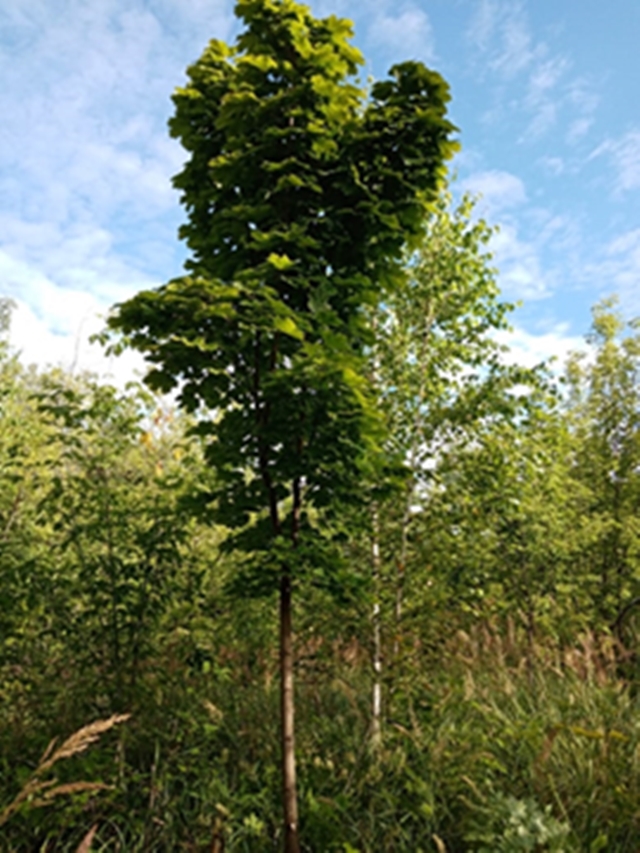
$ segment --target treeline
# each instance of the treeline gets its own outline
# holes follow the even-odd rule
[[[420,247],[406,258],[406,284],[370,310],[368,354],[377,410],[392,429],[361,469],[360,489],[344,495],[322,522],[330,526],[325,565],[319,558],[293,581],[300,821],[303,849],[317,851],[634,851],[640,842],[636,631],[640,585],[640,337],[634,324],[625,325],[612,299],[596,305],[585,351],[570,358],[564,368],[511,368],[495,340],[512,307],[501,302],[486,246],[492,231],[474,218],[468,198],[456,206],[445,193],[430,214]],[[135,384],[122,391],[90,377],[24,368],[5,342],[0,352],[0,832],[2,851],[78,850],[131,851],[266,851],[281,846],[276,588],[253,565],[250,551],[219,520],[221,484],[214,464],[216,411],[185,413]],[[57,753],[54,746],[96,720],[108,721]]]

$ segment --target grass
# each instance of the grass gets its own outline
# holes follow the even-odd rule
[[[637,853],[640,843],[640,716],[634,686],[619,679],[612,642],[586,633],[574,647],[559,650],[550,643],[532,645],[513,630],[480,626],[457,634],[445,645],[414,656],[411,679],[390,699],[381,750],[371,751],[368,738],[370,673],[361,654],[346,658],[332,647],[300,669],[298,681],[298,743],[301,825],[305,851],[441,853],[541,851]],[[168,851],[231,851],[259,853],[280,848],[277,689],[271,658],[250,656],[231,670],[191,671],[174,666],[151,668],[143,705],[137,707],[116,746],[96,744],[88,753],[89,737],[101,733],[88,727],[45,753],[12,805],[1,850],[79,850],[157,853]],[[99,778],[101,782],[76,783],[65,777],[51,784],[51,770],[69,757],[74,778]],[[29,799],[48,802],[49,809],[22,811]],[[73,784],[114,786],[107,791],[72,789]],[[62,793],[79,793],[74,803],[61,804]],[[12,742],[3,740],[6,768]]]

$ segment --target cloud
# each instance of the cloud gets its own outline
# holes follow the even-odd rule
[[[68,372],[88,371],[121,387],[133,378],[143,376],[145,371],[143,358],[135,352],[127,351],[121,356],[108,356],[100,346],[89,342],[89,336],[103,329],[104,321],[98,314],[90,313],[81,321],[73,334],[61,334],[51,330],[49,322],[35,314],[32,308],[21,300],[16,300],[16,308],[12,316],[9,342],[12,348],[19,356],[24,365],[36,365],[41,369],[49,367],[60,367]]]
[[[595,149],[587,159],[592,160],[602,155],[607,155],[614,169],[615,174],[613,187],[616,192],[622,192],[640,189],[640,129],[633,129],[617,140],[607,140]]]
[[[528,67],[535,57],[536,52],[528,22],[522,3],[509,0],[481,0],[471,20],[466,32],[467,39],[483,57],[491,70],[508,79],[513,77]]]
[[[532,71],[529,81],[529,88],[528,97],[534,104],[539,102],[545,98],[549,91],[554,89],[557,85],[567,69],[569,64],[565,58],[559,57],[542,60]]]
[[[573,121],[568,130],[566,136],[566,140],[569,144],[573,144],[578,141],[586,135],[593,125],[594,122],[593,117],[583,117]]]
[[[3,117],[0,145],[0,294],[12,296],[18,303],[11,340],[30,362],[105,367],[104,356],[87,344],[87,336],[102,325],[96,316],[144,286],[154,286],[176,274],[184,255],[175,237],[181,214],[169,178],[179,170],[184,158],[178,143],[168,138],[166,122],[171,110],[170,93],[184,77],[184,68],[199,55],[211,32],[225,39],[234,25],[231,0],[222,0],[211,7],[210,0],[151,0],[131,5],[119,0],[60,0],[54,5],[43,0],[3,0],[0,45],[0,108]]]
[[[500,10],[499,3],[494,0],[480,0],[473,15],[466,31],[467,40],[473,44],[477,50],[484,52],[488,50],[492,39],[497,29],[500,15]]]
[[[498,279],[501,289],[507,298],[511,299],[531,301],[545,298],[551,293],[551,284],[548,276],[543,271],[538,247],[520,237],[518,227],[512,223],[501,223],[498,231],[492,238],[490,244],[499,273]]]
[[[23,256],[30,256],[32,260],[19,257],[19,246],[14,254],[0,248],[0,295],[11,297],[18,306],[12,321],[10,343],[21,355],[23,362],[40,366],[61,366],[66,369],[85,369],[116,378],[122,384],[133,368],[139,368],[143,361],[133,354],[117,361],[105,356],[100,347],[89,344],[89,336],[103,329],[105,316],[113,303],[126,299],[142,287],[155,286],[156,282],[129,268],[122,259],[108,255],[109,239],[107,232],[80,232],[65,236],[58,252],[47,252],[49,234],[46,228],[37,227],[30,233],[28,228],[24,229],[27,243],[31,240],[32,251],[22,252]],[[38,258],[40,251],[46,252],[46,258]]]
[[[524,137],[539,137],[548,131],[556,122],[561,103],[561,99],[556,92],[559,83],[569,66],[569,62],[564,57],[553,57],[539,60],[532,69],[529,79],[525,105],[528,110],[533,116],[525,132]]]
[[[575,251],[576,236],[574,223],[566,217],[554,215],[548,211],[533,207],[529,204],[525,185],[519,177],[506,171],[490,170],[472,174],[461,182],[462,189],[481,196],[475,211],[497,226],[497,231],[492,236],[489,247],[493,254],[498,273],[498,282],[506,298],[516,300],[540,300],[549,296],[558,277],[557,273],[543,267],[542,257],[554,251],[560,252],[564,258],[572,258]]]
[[[519,138],[520,142],[535,142],[563,122],[569,126],[563,132],[566,143],[574,145],[590,131],[599,98],[592,83],[583,77],[568,77],[572,64],[570,58],[556,51],[546,42],[536,38],[528,17],[525,4],[515,0],[480,0],[466,32],[467,41],[473,46],[472,61],[477,73],[490,80],[489,94],[493,101],[484,114],[485,121],[493,126],[512,120],[515,115],[525,122],[524,129]],[[526,79],[526,91],[522,92],[523,79]]]
[[[485,208],[493,215],[510,208],[522,205],[527,199],[524,184],[520,178],[508,172],[497,170],[474,173],[462,182],[463,190],[481,194],[480,206]]]
[[[537,334],[529,332],[516,325],[512,331],[501,331],[497,333],[497,341],[508,348],[504,355],[506,363],[517,364],[531,368],[541,363],[554,359],[555,370],[561,370],[569,354],[574,351],[586,349],[584,337],[569,335],[566,324],[555,324],[549,331]]]
[[[355,28],[356,44],[362,49],[364,44],[368,71],[372,68],[370,60],[373,53],[382,58],[386,65],[376,69],[376,74],[385,74],[387,63],[413,58],[431,64],[436,60],[434,33],[428,14],[421,8],[424,4],[410,0],[363,0],[355,8],[352,0],[316,0],[312,5],[313,14],[321,18],[333,15],[351,20],[358,18],[358,24]]]
[[[540,158],[538,162],[542,165],[544,169],[552,175],[557,176],[564,173],[566,169],[565,161],[561,157],[553,156],[545,156]]]
[[[566,135],[566,140],[570,146],[581,140],[588,132],[594,124],[595,114],[600,101],[600,97],[593,82],[582,77],[578,77],[569,82],[566,88],[566,100],[567,108],[578,114],[571,122]]]
[[[586,272],[589,277],[599,288],[602,295],[614,293],[619,295],[624,315],[632,317],[640,315],[640,228],[636,228],[621,233],[609,241],[597,257],[586,266]]]
[[[0,104],[5,122],[5,132],[0,140],[0,156],[12,166],[14,180],[10,184],[12,208],[33,218],[46,211],[47,219],[65,222],[90,214],[96,218],[125,210],[138,218],[141,212],[165,210],[172,204],[168,179],[178,160],[176,144],[157,146],[157,136],[166,136],[165,126],[172,86],[167,78],[168,58],[162,55],[160,26],[152,14],[141,10],[117,12],[100,3],[84,8],[73,8],[73,21],[51,17],[25,28],[33,41],[29,51],[7,51],[0,61],[4,84]]]
[[[128,353],[120,359],[107,356],[100,346],[89,343],[89,337],[103,329],[107,309],[104,303],[90,293],[62,288],[40,273],[0,252],[0,279],[3,283],[2,295],[12,297],[16,305],[11,322],[9,342],[25,365],[34,364],[41,368],[57,366],[69,371],[80,369],[91,371],[122,385],[136,373],[141,374],[143,361],[136,353]]]
[[[516,4],[504,17],[501,29],[501,49],[491,62],[492,66],[495,70],[501,71],[508,76],[513,76],[528,66],[534,58],[535,52],[532,46],[532,39],[526,19],[519,4]]]
[[[405,58],[419,59],[426,62],[433,61],[435,54],[434,34],[428,17],[424,10],[411,6],[396,14],[381,7],[374,15],[367,33],[367,38],[372,46],[382,50],[386,54],[397,54]]]
[[[640,260],[640,229],[635,229],[624,233],[611,240],[606,248],[607,254],[616,256],[632,254],[637,260]]]

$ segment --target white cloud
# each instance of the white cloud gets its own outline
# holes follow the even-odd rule
[[[589,161],[604,154],[608,156],[615,170],[614,190],[618,192],[640,189],[640,129],[635,129],[628,132],[618,140],[607,140],[599,146],[590,154]]]
[[[574,258],[577,237],[575,224],[567,217],[555,215],[544,209],[533,207],[529,204],[525,185],[519,177],[511,173],[497,170],[473,173],[461,182],[462,189],[481,195],[476,208],[476,212],[498,227],[489,244],[498,272],[498,283],[506,298],[513,300],[538,300],[548,298],[558,278],[557,272],[545,268],[541,259],[551,250],[561,252],[564,259]]]
[[[524,184],[520,178],[508,172],[497,170],[491,170],[473,174],[464,180],[462,184],[464,190],[480,194],[482,198],[479,206],[486,208],[490,214],[495,215],[500,212],[523,204],[527,199]]]
[[[605,298],[615,295],[619,298],[620,309],[623,317],[629,320],[640,316],[640,228],[632,228],[621,232],[604,243],[586,247],[581,254],[579,272],[582,281],[588,288],[588,300],[592,305]]]
[[[538,137],[547,132],[556,122],[561,103],[561,99],[556,91],[557,87],[569,64],[565,58],[559,57],[552,57],[539,60],[534,66],[530,75],[527,94],[525,104],[532,117],[523,138]]]
[[[394,13],[381,8],[374,16],[368,30],[367,37],[372,46],[383,49],[385,54],[398,54],[405,58],[412,58],[427,62],[432,61],[435,54],[434,38],[432,28],[427,14],[422,10],[414,6],[410,6],[402,11]]]
[[[513,76],[528,66],[536,55],[532,47],[532,39],[527,22],[520,5],[516,4],[508,12],[504,19],[502,26],[502,49],[492,61],[493,68],[501,71],[508,76]]]
[[[129,298],[138,288],[156,284],[130,270],[122,261],[100,254],[108,235],[99,233],[87,234],[80,233],[65,241],[59,257],[54,256],[46,258],[49,270],[58,271],[58,275],[44,273],[46,263],[31,263],[0,249],[0,295],[10,297],[18,304],[12,320],[10,339],[11,346],[20,353],[23,362],[40,366],[61,366],[67,369],[86,369],[115,379],[122,385],[134,368],[139,369],[143,360],[131,353],[119,360],[107,358],[99,346],[89,344],[89,336],[101,330],[109,308],[114,302]],[[75,241],[76,251],[71,251]]]
[[[555,360],[555,369],[560,370],[566,361],[568,355],[573,351],[585,349],[585,342],[583,337],[568,335],[566,324],[557,324],[548,331],[540,334],[531,333],[516,325],[511,332],[502,331],[497,334],[497,341],[509,348],[504,357],[507,362],[531,368],[542,362],[548,362],[551,358]]]
[[[474,15],[472,17],[466,32],[467,39],[481,52],[487,51],[489,47],[498,25],[500,13],[500,8],[497,0],[480,0],[476,6]]]
[[[593,125],[594,121],[593,117],[584,117],[574,120],[571,124],[566,135],[566,141],[570,144],[575,143],[586,135]]]
[[[538,247],[521,239],[516,225],[512,223],[500,224],[498,232],[492,237],[490,245],[499,271],[498,282],[506,297],[510,299],[525,300],[537,300],[548,297],[551,289],[548,277],[543,273]]]
[[[9,342],[25,365],[34,364],[41,368],[57,366],[69,371],[88,370],[121,385],[143,371],[143,361],[139,355],[129,352],[120,358],[108,356],[100,346],[89,342],[89,337],[104,328],[106,312],[105,305],[89,293],[63,289],[38,274],[31,273],[19,264],[8,262],[6,257],[0,256],[0,274],[14,285],[19,279],[21,287],[3,291],[12,295],[16,306],[12,315]]]
[[[579,77],[572,80],[568,86],[567,91],[567,95],[568,101],[578,109],[583,114],[590,115],[594,113],[600,102],[600,96],[597,91],[594,82],[584,77]]]
[[[553,57],[539,62],[532,72],[529,81],[529,87],[528,96],[534,104],[539,102],[546,97],[547,94],[557,86],[561,78],[569,66],[569,62],[564,57]]]
[[[573,110],[578,114],[570,124],[566,137],[567,144],[574,145],[585,137],[594,125],[596,111],[600,102],[600,96],[597,91],[596,86],[593,82],[582,77],[578,77],[570,82],[567,88],[567,95],[566,99],[568,108]]]
[[[610,242],[607,247],[607,253],[610,255],[627,255],[630,253],[640,260],[640,229],[635,229],[619,235]]]
[[[558,103],[548,99],[536,106],[534,115],[524,132],[519,139],[520,142],[529,142],[537,139],[547,133],[556,123],[559,107]]]
[[[87,336],[102,326],[96,316],[144,286],[153,286],[175,274],[183,254],[176,241],[178,196],[169,181],[184,159],[178,143],[168,138],[166,120],[171,111],[170,92],[182,81],[186,64],[196,59],[211,34],[226,38],[234,25],[231,0],[222,0],[211,7],[209,0],[153,0],[132,6],[119,0],[61,0],[54,4],[42,1],[3,0],[0,51],[0,110],[4,119],[0,131],[0,155],[4,168],[0,176],[0,295],[11,295],[18,303],[11,340],[28,361],[109,369],[99,348],[88,346]],[[119,373],[131,360],[118,361]]]
[[[581,242],[579,225],[572,216],[561,214],[554,214],[544,209],[535,209],[530,212],[530,222],[535,231],[535,245],[540,246],[552,246],[556,251],[560,251],[565,259],[569,260],[571,253],[581,250]]]
[[[539,159],[539,162],[547,172],[555,176],[562,174],[566,170],[566,165],[564,161],[561,157],[553,156],[544,156]]]
[[[104,319],[94,310],[98,307],[94,304],[84,317],[80,318],[73,333],[64,334],[53,331],[48,321],[37,315],[27,303],[16,299],[16,308],[12,315],[10,335],[10,345],[19,355],[21,362],[25,365],[36,364],[39,368],[60,367],[69,372],[89,371],[122,387],[131,379],[144,376],[144,362],[139,354],[129,351],[119,357],[108,356],[100,346],[89,342],[89,337],[104,328]]]
[[[587,272],[591,279],[598,284],[603,294],[618,293],[623,312],[628,317],[640,316],[640,227],[626,231],[609,241],[598,258],[587,266]]]
[[[512,0],[481,0],[466,32],[468,39],[482,56],[490,69],[508,79],[513,77],[528,67],[535,57],[536,52],[523,4]]]
[[[576,144],[590,130],[599,98],[593,85],[583,77],[567,78],[572,64],[570,58],[557,52],[546,42],[536,38],[528,17],[525,4],[516,0],[480,0],[465,35],[476,51],[472,61],[477,73],[490,79],[491,85],[488,92],[493,101],[484,114],[485,121],[493,126],[511,120],[515,114],[526,122],[518,141],[525,143],[538,140],[557,126],[560,121],[568,123],[569,129],[563,132],[567,143]],[[526,92],[522,92],[523,78],[526,78]]]

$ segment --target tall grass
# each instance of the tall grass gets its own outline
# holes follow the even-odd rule
[[[478,626],[427,652],[416,647],[411,673],[388,705],[381,749],[369,750],[369,673],[365,655],[328,644],[301,660],[298,675],[298,744],[302,833],[306,852],[437,853],[541,851],[636,853],[640,847],[640,709],[632,686],[619,679],[612,642],[586,634],[571,648],[557,649],[550,642],[533,644],[511,627]],[[268,657],[237,653],[234,662],[192,669],[175,659],[149,669],[144,700],[121,735],[115,755],[112,748],[76,755],[75,779],[84,770],[116,787],[97,800],[88,794],[75,808],[47,809],[48,819],[20,815],[20,827],[8,821],[1,850],[73,850],[92,831],[91,851],[202,851],[256,853],[280,849],[280,828],[276,664]],[[11,743],[5,739],[3,749],[7,763]]]

